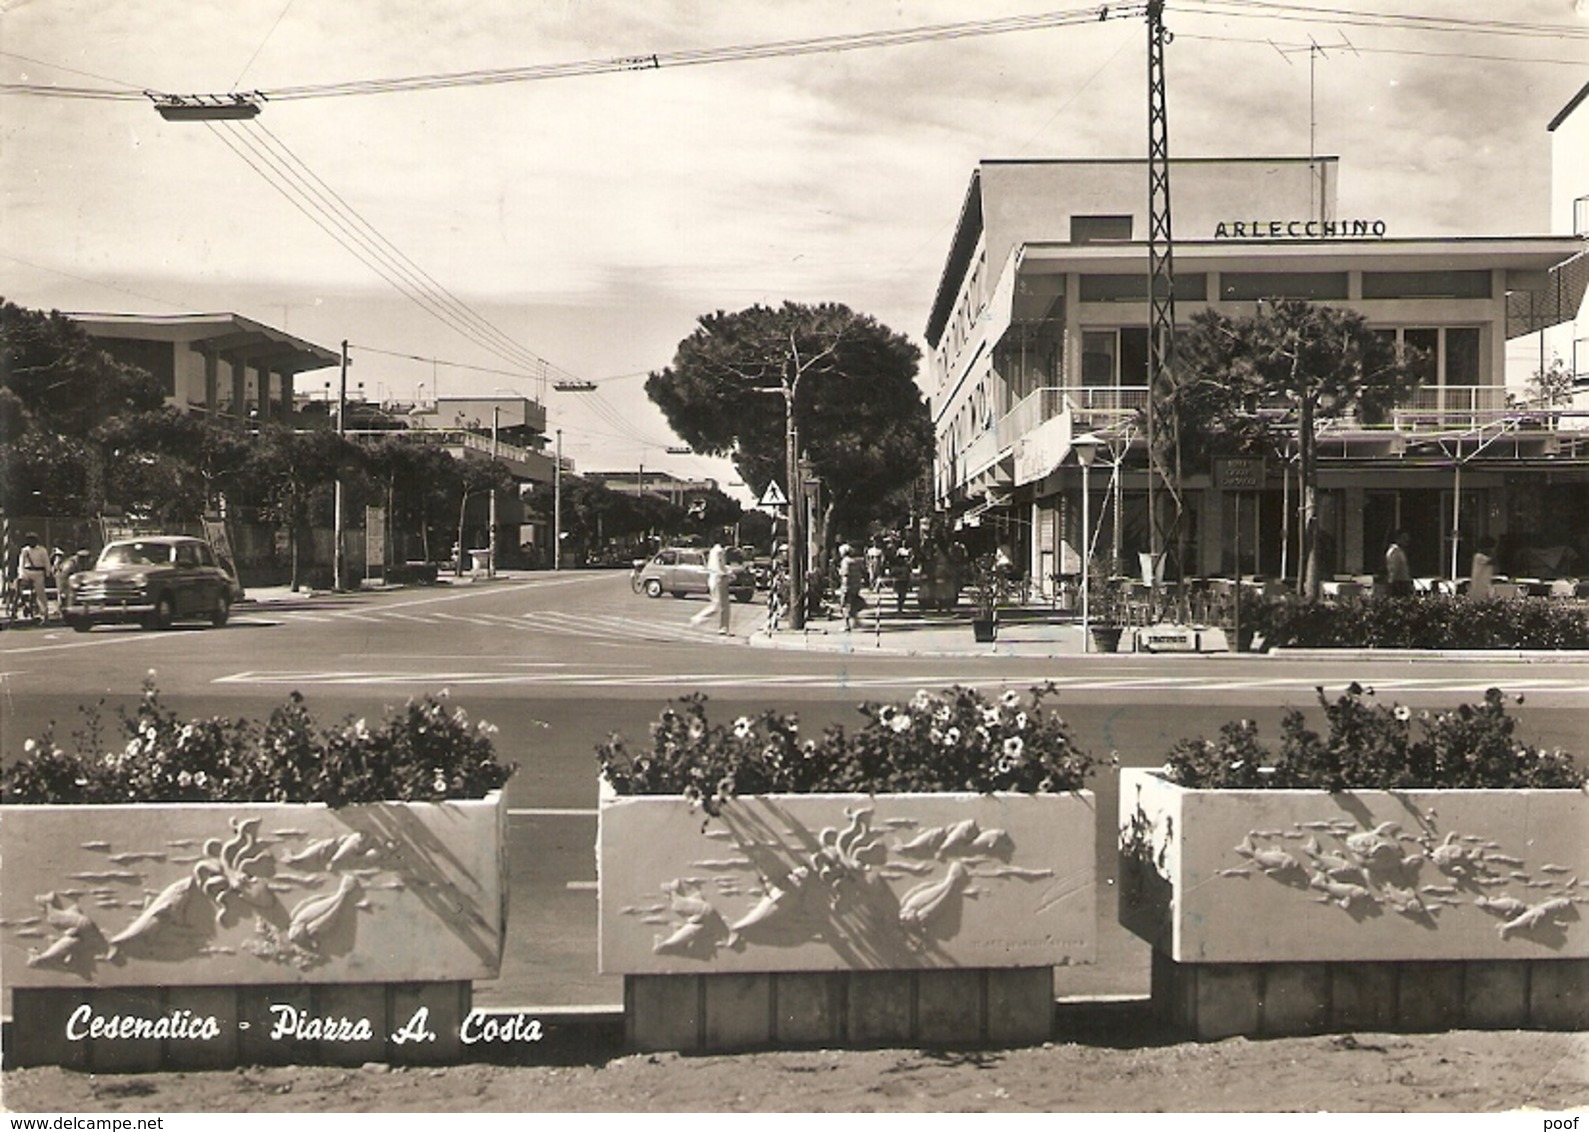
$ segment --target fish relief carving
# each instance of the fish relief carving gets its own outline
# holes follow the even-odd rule
[[[234,900],[257,909],[269,908],[277,900],[267,881],[275,874],[275,860],[269,849],[260,847],[256,836],[261,818],[231,820],[233,836],[224,842],[212,838],[204,844],[204,857],[193,866],[192,878],[198,890],[215,905],[215,919],[218,926],[228,926],[232,921]]]
[[[49,925],[62,934],[42,950],[30,949],[27,961],[29,967],[41,967],[68,970],[84,966],[94,958],[107,954],[109,945],[95,922],[74,903],[52,891],[36,898]]]
[[[940,880],[919,885],[907,892],[901,901],[898,917],[902,926],[919,931],[924,930],[952,906],[955,899],[969,883],[969,872],[963,863],[957,860],[951,862],[945,877]]]

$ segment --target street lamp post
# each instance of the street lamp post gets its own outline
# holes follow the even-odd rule
[[[559,571],[561,567],[562,517],[562,480],[561,441],[562,431],[559,427],[556,431],[556,455],[554,471],[554,536],[553,565],[554,571]]]
[[[495,578],[498,549],[497,514],[497,490],[493,479],[489,497],[488,532],[488,563],[487,578]],[[491,456],[494,475],[499,452],[498,445],[498,436],[500,413],[500,406],[494,404],[492,410]]]
[[[1082,527],[1081,552],[1081,612],[1083,653],[1090,652],[1090,567],[1091,545],[1090,490],[1090,470],[1096,455],[1099,442],[1097,437],[1090,433],[1073,439],[1072,446],[1076,453],[1082,474]]]
[[[340,469],[341,451],[338,452],[339,467],[334,489],[334,519],[333,588],[339,592],[345,588],[344,537],[345,516],[344,511],[344,485]],[[336,429],[339,440],[345,437],[345,418],[349,343],[344,339],[341,344],[340,371]]]

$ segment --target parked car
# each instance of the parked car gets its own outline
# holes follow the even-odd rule
[[[167,628],[179,619],[204,620],[217,627],[226,624],[238,583],[218,563],[208,542],[194,537],[157,535],[114,541],[105,546],[93,568],[73,574],[69,579],[70,601],[63,614],[73,629],[84,633],[97,624],[136,622],[147,628]]]
[[[708,593],[706,560],[709,551],[701,548],[669,547],[661,550],[635,572],[633,585],[639,591],[654,599],[666,592],[676,597]],[[748,566],[741,564],[730,564],[729,591],[733,599],[740,602],[749,602],[754,598],[756,587],[755,578]]]

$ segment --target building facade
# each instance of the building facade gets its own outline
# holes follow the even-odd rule
[[[1571,413],[1534,412],[1508,394],[1506,342],[1560,320],[1563,264],[1584,249],[1580,236],[1423,238],[1396,232],[1392,219],[1338,216],[1333,157],[1173,160],[1175,300],[1178,327],[1204,307],[1236,317],[1253,314],[1269,299],[1296,298],[1360,310],[1377,332],[1430,358],[1419,389],[1384,422],[1326,421],[1320,429],[1319,543],[1324,576],[1376,574],[1391,532],[1407,529],[1415,573],[1428,577],[1462,577],[1479,537],[1499,539],[1502,568],[1515,575],[1547,576],[1589,561],[1589,436]],[[986,161],[974,172],[926,328],[936,445],[935,492],[940,513],[973,539],[1009,545],[1040,591],[1079,571],[1081,547],[1091,544],[1095,569],[1135,575],[1149,543],[1145,428],[1149,327],[1146,161]],[[1258,467],[1243,467],[1238,477],[1192,474],[1181,483],[1184,553],[1171,575],[1295,577],[1299,568],[1295,439]],[[1097,438],[1097,460],[1088,473],[1090,533],[1081,532],[1082,473],[1074,440]]]
[[[195,412],[244,424],[273,421],[288,422],[293,414],[295,377],[301,373],[339,365],[340,354],[234,313],[170,315],[72,314],[68,316],[116,360],[143,368],[164,383],[167,403],[183,412]]]

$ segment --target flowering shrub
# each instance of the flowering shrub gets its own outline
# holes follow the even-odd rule
[[[693,694],[671,703],[652,726],[649,750],[635,750],[617,733],[596,748],[603,775],[618,794],[682,794],[715,815],[724,801],[738,794],[844,792],[1058,792],[1080,790],[1095,761],[1075,746],[1067,724],[1044,703],[1058,690],[1051,684],[1031,689],[1027,698],[1012,690],[992,701],[973,689],[956,686],[940,693],[922,690],[904,704],[861,703],[858,708],[866,722],[853,732],[832,724],[819,737],[801,738],[797,716],[768,711],[738,717],[730,726],[707,720],[705,695]]]
[[[485,722],[471,724],[462,709],[449,710],[436,696],[412,700],[371,729],[362,718],[318,728],[297,691],[263,723],[218,718],[184,721],[161,702],[151,675],[135,710],[118,712],[120,739],[107,742],[98,705],[84,709],[84,726],[73,735],[73,751],[61,747],[51,730],[24,743],[24,758],[10,762],[0,774],[0,801],[23,804],[206,801],[251,802],[322,802],[334,807],[383,800],[420,801],[481,797],[504,784],[517,767],[497,761],[491,739],[497,728]]]
[[[1331,790],[1445,788],[1455,789],[1580,788],[1587,776],[1566,753],[1525,744],[1514,737],[1515,720],[1507,715],[1502,691],[1489,688],[1482,703],[1434,713],[1370,702],[1374,692],[1354,682],[1332,703],[1317,689],[1329,729],[1324,737],[1308,728],[1302,712],[1290,709],[1282,719],[1280,753],[1276,756],[1258,742],[1256,725],[1249,720],[1226,724],[1216,742],[1201,738],[1178,741],[1170,751],[1166,767],[1170,779],[1186,787],[1208,789],[1306,788]]]

